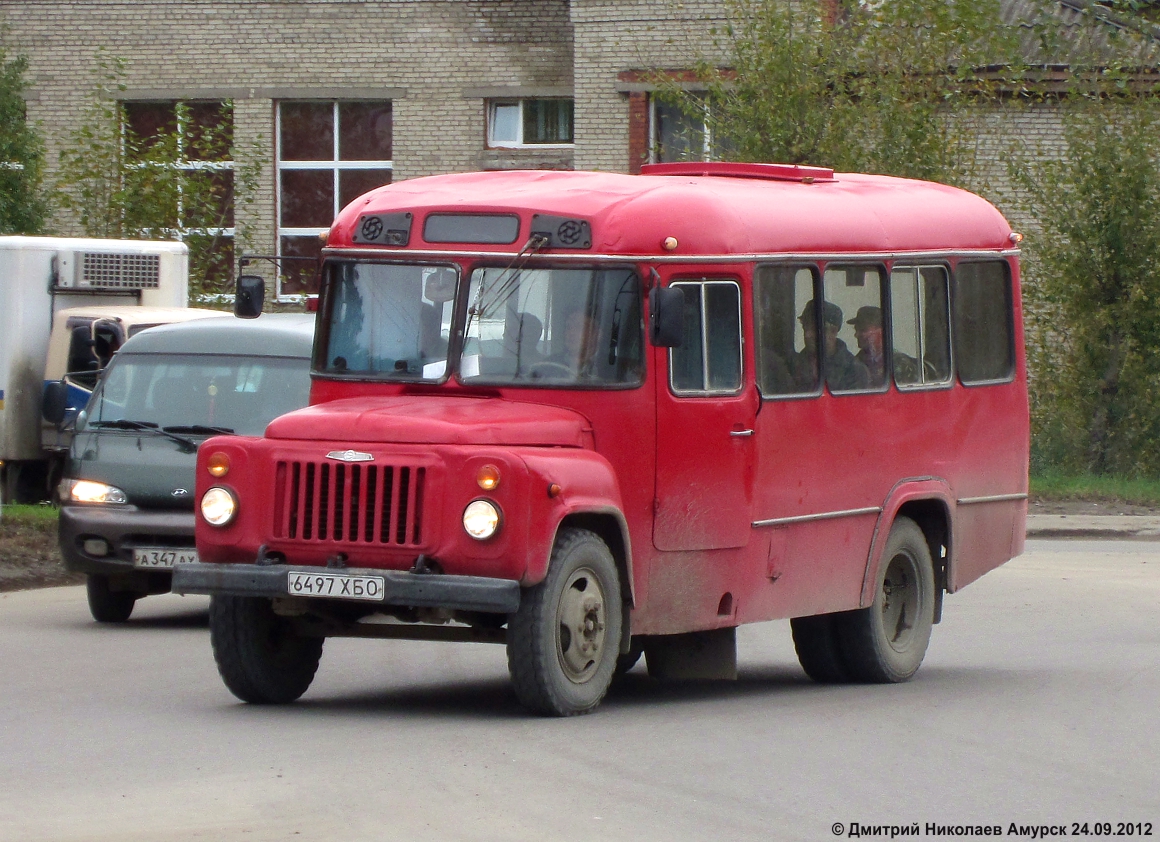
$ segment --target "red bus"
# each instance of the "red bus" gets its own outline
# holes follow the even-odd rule
[[[577,172],[486,172],[420,178],[379,188],[352,202],[336,219],[323,252],[310,407],[275,419],[263,437],[217,436],[199,448],[197,562],[176,571],[175,592],[211,594],[212,647],[227,688],[249,703],[291,702],[310,686],[327,636],[504,642],[516,696],[530,710],[558,716],[591,711],[616,675],[644,654],[650,675],[730,678],[736,674],[736,626],[788,617],[801,665],[814,680],[895,683],[918,669],[944,599],[1023,549],[1027,494],[1028,420],[1017,250],[1018,237],[995,208],[974,194],[937,184],[794,165],[654,164],[638,175]],[[239,278],[238,315],[261,311],[262,279]]]

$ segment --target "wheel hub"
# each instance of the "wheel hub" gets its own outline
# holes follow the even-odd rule
[[[588,680],[595,671],[599,663],[605,640],[606,620],[603,594],[595,575],[586,570],[578,570],[571,577],[562,595],[558,612],[557,655],[566,676],[574,682],[581,683]]]

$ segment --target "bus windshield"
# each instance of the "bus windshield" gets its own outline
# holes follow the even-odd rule
[[[478,268],[471,274],[468,289],[468,313],[459,375],[465,382],[510,383],[522,385],[583,386],[633,385],[641,382],[643,367],[643,327],[640,278],[633,269],[617,268],[540,268],[530,269]]]
[[[446,374],[450,329],[458,271],[452,267],[420,264],[338,263],[333,269],[332,303],[328,315],[330,324],[323,370],[338,373],[372,374],[410,380],[439,380]]]

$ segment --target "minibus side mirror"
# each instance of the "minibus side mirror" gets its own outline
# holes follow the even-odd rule
[[[262,312],[264,304],[265,281],[263,277],[255,275],[240,275],[237,281],[234,308],[235,316],[246,319],[257,318]]]
[[[55,425],[60,425],[64,420],[66,415],[68,399],[67,384],[63,380],[59,381],[52,381],[45,384],[42,399],[42,417],[47,421]]]
[[[684,292],[678,287],[654,287],[649,293],[650,326],[650,341],[654,346],[667,347],[680,347],[684,330]]]

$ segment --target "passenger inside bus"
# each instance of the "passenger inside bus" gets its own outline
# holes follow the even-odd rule
[[[832,391],[850,391],[868,388],[870,381],[869,373],[865,365],[859,361],[838,336],[843,322],[843,315],[840,307],[832,302],[823,302],[822,316],[824,333],[826,382]],[[804,348],[794,354],[790,362],[790,367],[796,387],[804,391],[812,390],[817,366],[816,302],[812,298],[806,305],[799,317],[804,337]]]
[[[859,308],[855,317],[846,323],[853,326],[859,350],[855,358],[864,365],[868,373],[870,387],[879,387],[886,383],[887,373],[885,367],[882,309],[874,306],[864,306]],[[899,384],[911,384],[919,382],[917,360],[901,352],[895,352],[892,356],[895,378]]]

